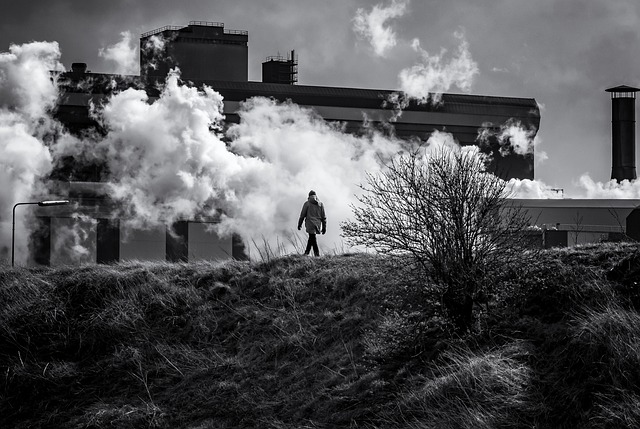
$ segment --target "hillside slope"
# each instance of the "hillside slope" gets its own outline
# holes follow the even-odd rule
[[[125,263],[119,265],[28,269],[0,269],[0,428],[89,428],[305,428],[361,427],[375,428],[640,427],[640,319],[634,244],[606,245],[543,252],[537,264],[502,268],[500,291],[487,308],[479,308],[476,330],[462,338],[454,336],[424,280],[411,280],[408,262],[366,254],[313,258],[290,256],[259,263],[242,262],[177,264]]]

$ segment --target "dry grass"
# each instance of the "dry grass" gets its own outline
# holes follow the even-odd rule
[[[90,428],[301,428],[365,427],[371,428],[640,427],[640,376],[636,370],[640,363],[640,316],[634,305],[636,273],[627,273],[624,284],[607,280],[607,272],[636,249],[629,245],[607,245],[543,252],[538,263],[522,267],[506,267],[487,311],[484,307],[475,331],[462,338],[453,335],[426,280],[410,280],[410,266],[392,258],[361,254],[309,258],[271,254],[259,262],[198,263],[192,264],[134,263],[100,266],[0,270],[0,427],[25,428],[71,427]]]

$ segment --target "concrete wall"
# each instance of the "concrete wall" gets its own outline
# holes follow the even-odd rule
[[[171,230],[165,226],[145,230],[120,228],[120,223],[116,220],[63,217],[40,217],[38,221],[37,234],[33,236],[28,265],[76,265],[96,263],[113,263],[126,260],[183,262],[204,261],[220,261],[232,259],[245,259],[242,244],[237,236],[220,237],[215,233],[212,222],[206,223],[182,221],[173,224]]]

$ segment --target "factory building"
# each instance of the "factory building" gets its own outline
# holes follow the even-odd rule
[[[289,101],[313,110],[327,121],[339,121],[348,133],[363,133],[363,122],[401,138],[426,140],[434,130],[447,131],[462,145],[477,145],[479,130],[488,130],[492,137],[482,143],[482,151],[497,153],[500,148],[496,136],[502,127],[510,123],[518,123],[534,136],[540,124],[540,113],[535,99],[462,94],[443,94],[441,103],[433,105],[410,101],[399,117],[390,100],[398,92],[389,90],[298,85],[298,59],[293,50],[288,57],[268,57],[263,66],[263,82],[248,80],[248,35],[246,31],[225,29],[222,23],[192,21],[186,27],[167,26],[142,34],[140,38],[140,76],[121,76],[88,72],[85,63],[73,63],[72,70],[61,75],[61,94],[55,115],[72,132],[78,134],[90,128],[99,128],[99,124],[89,115],[89,105],[99,103],[115,91],[133,87],[147,90],[151,103],[158,94],[157,84],[163,80],[172,67],[179,66],[183,80],[197,86],[207,85],[224,96],[224,114],[228,123],[239,122],[238,109],[240,103],[252,97],[266,97],[281,101]],[[187,219],[153,231],[122,231],[118,220],[110,218],[110,201],[100,180],[102,167],[98,165],[80,165],[73,159],[67,159],[52,174],[51,179],[59,184],[59,195],[68,197],[78,208],[65,207],[35,208],[40,224],[38,236],[31,249],[32,261],[41,264],[59,264],[71,262],[71,258],[55,246],[58,231],[71,227],[73,211],[80,210],[85,216],[88,233],[85,247],[91,249],[82,262],[109,263],[127,259],[185,261],[239,258],[247,257],[238,237],[219,237],[207,226],[217,219]],[[505,156],[495,156],[490,170],[504,178],[534,179],[533,154],[521,155],[511,153]]]
[[[562,247],[595,242],[629,240],[640,241],[640,200],[636,199],[523,199],[512,201],[522,207],[531,219],[532,223],[541,227],[537,241],[539,245],[547,248],[554,247]],[[611,179],[617,182],[636,180],[636,139],[635,104],[636,94],[640,89],[623,85],[604,90],[611,94],[612,110],[611,130],[612,134]]]
[[[182,79],[197,81],[208,79],[248,82],[248,32],[243,30],[230,30],[225,28],[223,23],[215,22],[193,21],[187,26],[167,26],[144,33],[140,38],[140,72],[142,77],[146,79],[164,79],[172,68],[179,67],[182,72]]]
[[[636,240],[640,240],[640,199],[567,199],[511,199],[512,204],[519,206],[531,220],[531,224],[537,227],[531,231],[531,242],[537,246],[547,248],[572,246],[591,243]]]

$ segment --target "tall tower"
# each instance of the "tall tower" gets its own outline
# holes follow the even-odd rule
[[[267,83],[277,83],[294,85],[297,82],[298,64],[297,58],[294,50],[292,50],[290,56],[286,58],[279,56],[272,56],[267,58],[265,62],[262,63],[262,82]]]
[[[142,77],[164,79],[173,67],[179,67],[182,79],[201,80],[215,80],[248,82],[248,32],[241,30],[228,30],[224,28],[224,24],[218,22],[192,21],[185,27],[167,26],[144,33],[140,36],[140,70]]]
[[[611,93],[612,107],[612,164],[611,179],[615,179],[618,181],[636,179],[635,150],[635,104],[636,94],[640,89],[624,85],[606,89],[606,92]]]

